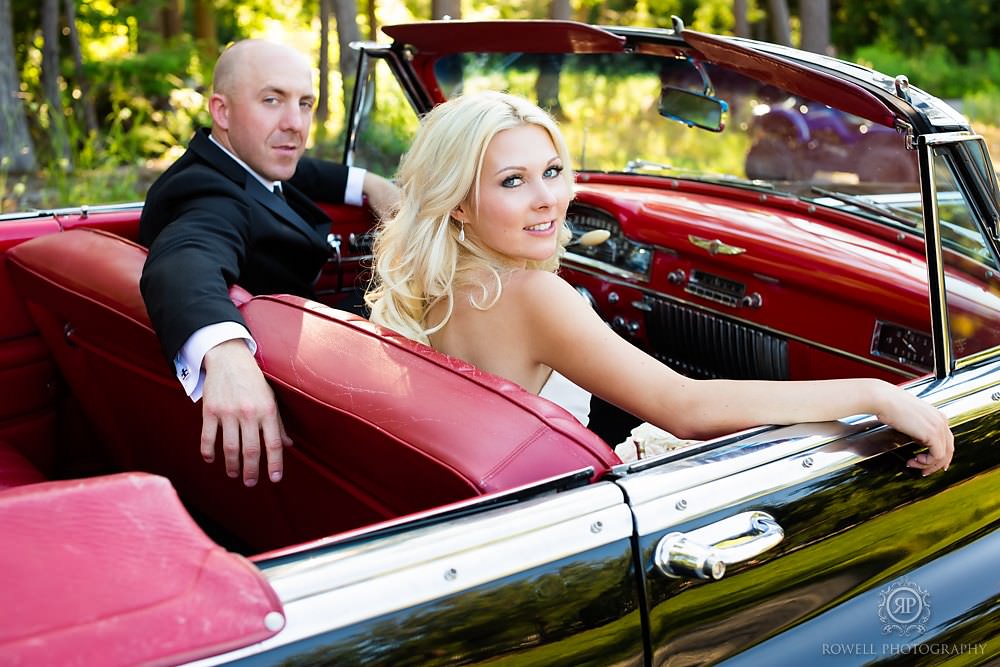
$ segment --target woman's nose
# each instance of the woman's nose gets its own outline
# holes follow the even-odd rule
[[[557,199],[552,183],[543,180],[539,182],[536,188],[536,206],[540,208],[546,208],[554,205]]]

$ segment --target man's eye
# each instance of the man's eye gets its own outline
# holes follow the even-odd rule
[[[272,105],[278,103],[278,99],[275,97],[267,97],[263,99],[264,104]]]
[[[508,188],[515,187],[521,184],[523,180],[521,176],[509,176],[502,181],[502,186]]]
[[[563,171],[563,167],[560,165],[555,165],[545,170],[544,175],[547,178],[554,178],[559,176]]]

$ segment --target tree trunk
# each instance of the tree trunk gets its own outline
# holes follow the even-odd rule
[[[747,16],[747,0],[734,0],[734,35],[746,38],[750,37],[750,28]]]
[[[457,20],[462,18],[461,4],[461,0],[432,0],[431,5],[431,19],[442,19],[446,17]]]
[[[768,0],[768,3],[772,33],[772,41],[780,45],[791,46],[790,21],[788,6],[786,0]]]
[[[357,0],[332,0],[336,20],[339,49],[339,68],[342,79],[344,108],[347,114],[350,110],[351,102],[358,61],[358,54],[348,46],[351,42],[360,41],[360,33],[357,22]]]
[[[60,16],[58,0],[43,0],[41,6],[41,17],[43,41],[41,82],[47,109],[49,134],[54,156],[61,161],[67,171],[72,169],[70,148],[60,86],[59,47],[59,20]]]
[[[319,0],[320,16],[320,25],[319,70],[319,85],[316,109],[317,133],[323,133],[324,125],[328,119],[329,115],[329,47],[330,2],[333,0]]]
[[[214,62],[218,55],[218,40],[214,2],[210,0],[194,0],[193,10],[194,14],[194,36],[200,52],[206,61]]]
[[[563,119],[564,115],[559,98],[560,76],[562,59],[559,55],[553,54],[543,58],[539,64],[539,72],[536,81],[536,97],[539,106],[548,110],[555,118]],[[555,20],[569,20],[571,16],[571,9],[569,0],[551,0],[549,11],[549,18]]]
[[[162,19],[162,36],[166,42],[181,35],[183,30],[184,0],[165,0],[161,11]]]
[[[822,54],[830,54],[830,13],[829,0],[802,0],[800,5],[802,40],[801,49]]]
[[[35,151],[28,130],[25,108],[19,93],[19,79],[13,45],[13,32],[11,6],[11,0],[0,0],[0,180],[10,173],[22,173],[33,171],[36,167]],[[0,192],[0,198],[6,193]]]
[[[367,0],[368,37],[369,41],[377,41],[378,37],[378,27],[376,13],[376,0]]]
[[[80,93],[80,100],[83,106],[85,126],[88,134],[95,134],[99,131],[94,100],[91,95],[89,81],[84,71],[81,47],[76,23],[75,0],[64,0],[64,10],[68,32],[68,36],[74,62],[75,77]]]

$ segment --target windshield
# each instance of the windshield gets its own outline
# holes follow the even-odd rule
[[[812,188],[863,196],[909,192],[919,202],[916,153],[905,149],[902,137],[894,130],[721,68],[705,65],[703,78],[695,62],[684,58],[628,54],[461,54],[438,59],[435,71],[445,97],[486,89],[507,90],[538,102],[557,116],[578,170],[645,173],[681,178],[721,180],[753,187],[772,188],[812,199],[822,197]],[[704,119],[693,116],[698,95],[705,99],[702,110],[712,108],[722,114],[721,127],[705,129]],[[677,96],[677,90],[688,90],[696,95]],[[845,205],[828,198],[826,203]]]

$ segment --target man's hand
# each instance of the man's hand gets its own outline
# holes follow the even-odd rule
[[[283,427],[272,392],[244,340],[235,338],[215,346],[204,357],[203,425],[200,444],[202,456],[206,462],[214,462],[216,439],[220,426],[222,430],[222,446],[227,474],[233,478],[239,477],[241,449],[243,462],[243,481],[246,486],[254,486],[258,479],[261,439],[266,452],[268,478],[274,482],[280,481],[283,470],[283,447],[292,444]]]
[[[369,205],[379,218],[385,218],[394,214],[400,202],[401,194],[400,190],[393,182],[369,171],[364,176],[363,191],[368,200]]]

